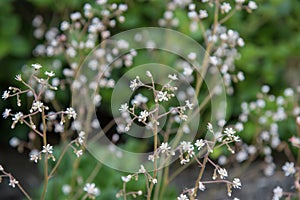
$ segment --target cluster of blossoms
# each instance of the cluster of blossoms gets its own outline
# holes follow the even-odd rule
[[[248,157],[254,158],[260,154],[263,154],[265,157],[266,166],[264,170],[265,175],[269,176],[273,175],[276,166],[273,160],[272,153],[272,149],[276,150],[280,150],[286,146],[284,142],[280,138],[279,128],[281,123],[291,120],[292,122],[299,118],[300,112],[300,107],[297,105],[295,97],[296,94],[294,90],[290,88],[285,89],[282,95],[276,96],[269,93],[270,87],[266,85],[261,87],[261,92],[257,94],[257,100],[247,103],[245,102],[241,104],[242,112],[239,117],[239,121],[236,123],[235,128],[248,134],[244,127],[248,125],[248,123],[254,123],[259,124],[259,129],[253,134],[259,138],[251,145],[244,144],[241,148],[241,151],[238,153],[236,158],[238,162],[242,162],[250,158]],[[292,143],[296,144],[296,136],[291,138]]]
[[[149,129],[153,129],[155,125],[160,125],[159,122],[160,119],[165,116],[171,114],[178,123],[182,121],[186,121],[188,118],[187,113],[186,115],[187,110],[191,110],[193,108],[193,104],[189,100],[185,100],[185,104],[183,106],[171,107],[166,113],[158,114],[160,110],[156,107],[152,110],[147,108],[148,99],[149,98],[138,92],[131,101],[129,106],[127,103],[122,104],[120,108],[121,116],[122,118],[118,124],[117,131],[121,133],[129,131],[132,124],[135,120],[142,123]],[[151,85],[142,82],[138,75],[134,80],[130,81],[130,88],[134,91],[138,89],[144,88],[153,91],[153,97],[155,103],[167,102],[173,98],[178,88],[176,86],[172,86],[172,82],[179,80],[176,74],[169,74],[168,78],[169,80],[166,84],[162,86],[159,90],[155,88],[155,86],[151,72],[147,70],[146,75],[151,81]],[[131,115],[133,116],[131,119]]]
[[[126,196],[132,196],[133,198],[137,198],[135,197],[139,196],[143,195],[143,191],[141,190],[136,191],[132,191],[126,192],[126,184],[132,180],[137,181],[139,180],[139,176],[142,175],[146,178],[146,181],[151,183],[153,184],[157,184],[157,179],[152,176],[151,175],[146,169],[143,165],[140,165],[138,172],[131,174],[130,174],[126,176],[122,176],[121,179],[123,183],[123,189],[119,191],[116,195],[117,198],[123,197],[126,198]],[[149,184],[147,183],[146,183],[147,185]]]
[[[12,147],[17,147],[21,152],[25,146],[30,149],[33,149],[30,154],[30,159],[36,163],[37,163],[43,153],[46,154],[48,159],[56,160],[53,154],[53,147],[49,144],[44,144],[43,150],[39,151],[34,148],[34,142],[36,138],[36,134],[42,137],[46,137],[45,134],[48,131],[52,132],[63,133],[66,131],[64,125],[66,121],[66,118],[70,120],[73,119],[74,121],[77,117],[77,113],[72,107],[68,108],[64,111],[57,111],[59,112],[49,111],[49,106],[46,106],[46,101],[42,101],[46,98],[46,91],[50,89],[57,90],[57,86],[50,85],[50,77],[54,78],[54,72],[45,71],[46,78],[40,78],[38,75],[38,71],[43,67],[39,64],[32,64],[33,69],[34,67],[34,72],[31,76],[28,82],[26,82],[22,79],[21,75],[16,75],[16,80],[22,83],[25,87],[27,88],[23,90],[16,87],[9,87],[9,90],[5,91],[2,96],[4,100],[10,97],[17,96],[17,102],[18,106],[22,106],[21,105],[20,95],[25,94],[33,98],[32,104],[28,114],[24,114],[23,112],[18,112],[13,114],[11,109],[6,108],[2,115],[4,119],[5,118],[11,117],[13,122],[11,126],[12,129],[15,128],[16,124],[19,123],[27,125],[32,131],[29,134],[29,142],[21,141],[15,137],[11,138],[10,143]],[[76,143],[82,147],[84,140],[84,134],[82,131],[79,135],[78,139],[73,141],[72,143]],[[82,149],[78,150],[73,146],[75,154],[79,157],[82,153]],[[36,116],[41,116],[42,118],[41,122],[34,120]]]
[[[199,139],[193,144],[190,142],[182,141],[180,145],[177,149],[173,150],[171,148],[167,148],[167,145],[164,143],[160,146],[161,152],[174,152],[179,149],[180,155],[180,163],[185,164],[189,162],[191,158],[194,158],[201,168],[204,167],[198,158],[199,157],[204,154],[206,155],[205,159],[215,168],[211,181],[198,180],[198,184],[197,182],[194,188],[186,189],[177,199],[189,199],[188,196],[193,198],[196,194],[198,189],[203,192],[206,189],[205,184],[221,183],[226,183],[227,187],[228,196],[230,197],[232,192],[232,188],[241,189],[242,184],[239,178],[234,178],[232,182],[226,180],[228,173],[226,169],[221,167],[213,162],[208,156],[217,148],[226,145],[233,154],[234,152],[229,145],[229,143],[234,142],[239,142],[240,138],[235,134],[236,132],[231,128],[226,128],[221,135],[215,133],[211,124],[209,123],[207,127],[209,132],[215,136],[215,142],[201,139]],[[219,140],[220,144],[216,143],[216,144],[213,143],[218,142]],[[185,152],[186,156],[184,158],[183,156]],[[198,152],[196,150],[197,148]],[[175,155],[175,153],[172,154]]]
[[[0,183],[1,183],[3,178],[6,177],[10,178],[9,179],[9,184],[7,184],[13,188],[15,188],[17,184],[18,187],[19,185],[19,181],[18,181],[9,173],[5,171],[2,165],[0,165],[0,174],[1,172],[0,179]]]
[[[100,195],[100,189],[96,187],[95,183],[86,183],[83,189],[86,193],[87,197],[91,199],[95,199],[96,197]]]

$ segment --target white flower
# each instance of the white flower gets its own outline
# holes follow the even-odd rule
[[[36,70],[40,69],[41,68],[43,67],[41,65],[36,63],[37,64],[32,64],[32,67]]]
[[[277,186],[277,187],[273,189],[273,193],[274,193],[272,200],[279,200],[283,195],[283,189],[281,187]]]
[[[139,78],[137,75],[136,79],[135,79],[131,81],[130,82],[130,88],[134,91],[137,87],[141,86],[141,83]]]
[[[181,194],[178,198],[177,196],[177,200],[189,200],[187,196],[183,194]]]
[[[292,162],[288,163],[290,162],[286,162],[284,166],[283,165],[282,169],[285,173],[285,176],[289,176],[294,174],[296,171],[295,166],[294,168],[294,163]]]
[[[153,180],[152,178],[152,183],[155,184],[157,183],[157,179],[155,177]]]
[[[87,192],[88,195],[93,198],[99,195],[100,194],[100,190],[96,187],[94,183],[86,183],[83,189],[86,193]]]
[[[68,30],[70,26],[69,22],[65,21],[63,21],[60,26],[60,28],[63,32],[64,31]]]
[[[83,151],[81,150],[75,150],[74,152],[78,158],[79,157],[83,154]]]
[[[11,178],[9,184],[9,186],[13,187],[14,188],[16,187],[14,186],[20,183],[16,180],[17,179]]]
[[[199,182],[199,188],[202,192],[203,191],[206,189],[205,185],[201,182]]]
[[[34,161],[36,164],[40,158],[40,153],[36,150],[32,150],[30,153],[30,161]]]
[[[235,0],[236,3],[244,3],[246,1],[244,0]]]
[[[70,185],[64,184],[62,187],[62,192],[66,195],[70,194],[70,193],[72,189]]]
[[[131,104],[133,105],[134,104],[138,106],[144,103],[144,104],[148,102],[148,98],[144,96],[140,93],[136,95],[135,96],[133,100],[132,98]]]
[[[152,75],[150,71],[146,71],[146,75],[150,78],[152,77]]]
[[[237,132],[235,131],[231,128],[225,128],[224,134],[225,133],[230,137],[232,136]]]
[[[4,169],[2,165],[0,165],[0,171],[3,171]]]
[[[128,176],[123,176],[121,177],[122,181],[126,183],[130,181],[132,177],[131,175],[126,175]]]
[[[213,127],[211,123],[209,123],[207,124],[207,128],[211,133],[215,132],[213,130]]]
[[[10,92],[6,90],[5,90],[2,96],[2,99],[6,100],[9,96],[10,94]]]
[[[171,148],[170,145],[169,147],[167,142],[163,143],[162,143],[160,147],[162,153],[168,152]]]
[[[164,101],[168,101],[169,100],[167,96],[168,95],[167,92],[165,92],[159,91],[157,95],[158,101],[161,101],[159,102]]]
[[[21,112],[17,112],[19,113],[16,113],[12,119],[12,120],[16,123],[21,120],[22,116],[23,118],[23,113]]]
[[[45,73],[45,75],[46,75],[50,77],[56,76],[54,75],[56,74],[52,71],[48,72],[47,70]]]
[[[182,149],[184,152],[193,151],[194,149],[193,144],[192,146],[191,142],[182,141],[181,144]]]
[[[178,80],[178,79],[176,74],[171,75],[170,73],[168,76],[169,79],[174,80]]]
[[[216,56],[212,56],[208,59],[210,59],[210,63],[213,65],[218,65],[219,63],[219,61],[217,57]]]
[[[249,1],[248,6],[251,10],[253,10],[257,9],[257,6],[256,2],[252,1]]]
[[[190,76],[193,72],[193,69],[191,67],[187,66],[185,67],[184,68],[184,72],[182,73],[186,76]]]
[[[240,179],[238,178],[234,178],[233,183],[233,188],[237,188],[240,189],[242,185]]]
[[[199,150],[205,145],[205,141],[204,143],[203,139],[199,139],[201,140],[197,140],[195,143],[195,145],[198,149]]]
[[[227,170],[224,168],[219,168],[218,171],[219,174],[221,179],[225,179],[228,175]]]
[[[79,20],[81,17],[81,13],[79,12],[74,12],[76,13],[72,13],[70,16],[71,20],[74,21]]]
[[[79,136],[78,134],[78,139],[77,139],[79,144],[82,145],[83,145],[83,144],[85,140],[85,132],[84,131],[80,131]]]
[[[18,138],[14,137],[12,137],[9,141],[10,146],[12,147],[16,147],[20,144],[20,140]]]
[[[71,108],[67,108],[67,110],[65,112],[70,120],[70,118],[76,119],[77,115],[77,114],[74,109],[70,107]]]
[[[221,5],[221,11],[227,13],[231,10],[231,7],[229,3],[225,2]]]
[[[5,120],[9,115],[10,115],[11,109],[5,109],[5,110],[2,115]]]
[[[47,146],[43,146],[43,148],[42,153],[46,153],[51,154],[53,153],[53,146],[52,146],[49,144],[45,145]]]
[[[140,165],[139,173],[145,173],[146,171],[145,167],[142,165]]]
[[[187,107],[190,109],[192,109],[194,105],[195,104],[190,103],[190,101],[188,100],[185,101]]]
[[[209,17],[208,16],[208,14],[206,10],[199,10],[199,18],[202,19]]]
[[[15,80],[19,81],[23,81],[22,80],[21,74],[17,74],[19,75],[16,75]]]
[[[145,109],[144,111],[141,111],[139,116],[138,117],[138,121],[143,121],[144,123],[149,115],[149,111],[148,113]]]
[[[127,103],[123,104],[122,104],[119,110],[121,112],[127,112],[129,107],[128,107]]]
[[[191,60],[195,60],[197,58],[197,54],[194,52],[192,52],[188,54],[187,57]]]
[[[43,104],[41,101],[37,101],[33,102],[32,108],[30,110],[31,113],[37,110],[40,112],[42,112]]]

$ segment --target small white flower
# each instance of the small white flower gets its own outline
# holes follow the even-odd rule
[[[64,184],[62,187],[62,192],[66,195],[70,194],[70,193],[72,189],[70,185]]]
[[[77,115],[77,114],[74,109],[70,107],[71,108],[67,108],[67,110],[65,112],[70,120],[70,118],[76,119]]]
[[[221,10],[222,12],[227,13],[231,10],[231,7],[229,3],[225,2],[221,5]]]
[[[70,26],[69,22],[65,21],[63,21],[60,26],[60,28],[63,32],[64,31],[68,30]]]
[[[45,75],[46,75],[50,77],[56,76],[54,75],[56,74],[52,71],[48,72],[47,70],[45,73]]]
[[[130,88],[134,91],[137,87],[141,86],[141,83],[139,77],[135,77],[137,78],[131,81],[130,82]]]
[[[5,109],[5,110],[2,115],[5,120],[9,115],[10,115],[11,109]]]
[[[127,103],[123,104],[122,104],[119,110],[121,112],[127,112],[129,107],[128,107]]]
[[[30,110],[31,113],[37,110],[40,112],[42,112],[43,104],[41,101],[37,101],[33,102],[32,108]]]
[[[17,179],[11,178],[9,184],[9,186],[13,187],[14,188],[16,187],[14,186],[20,183],[16,180]]]
[[[157,184],[157,179],[155,178],[151,180],[153,181],[152,182],[153,184]]]
[[[183,74],[186,76],[190,76],[193,72],[193,69],[191,67],[187,66],[185,67],[184,68]]]
[[[199,151],[205,144],[205,141],[204,143],[203,139],[199,139],[201,140],[197,140],[195,143],[195,145]]]
[[[10,146],[12,147],[16,147],[20,144],[20,140],[16,137],[12,137],[9,141]]]
[[[277,187],[273,189],[273,193],[274,193],[272,200],[279,200],[283,195],[283,189],[281,187],[277,186]]]
[[[188,100],[185,101],[187,107],[190,109],[193,109],[194,104],[190,103],[190,101]]]
[[[130,181],[132,177],[131,175],[126,175],[128,176],[123,176],[121,177],[122,181],[126,183]]]
[[[181,194],[178,198],[177,196],[177,200],[189,200],[187,196],[183,194]]]
[[[199,10],[199,18],[202,19],[209,17],[208,16],[208,14],[206,10]]]
[[[79,12],[74,12],[76,13],[72,13],[70,16],[71,20],[74,21],[79,20],[81,17],[81,13]]]
[[[3,171],[4,169],[2,165],[0,165],[0,171]]]
[[[252,1],[249,1],[248,6],[251,10],[253,10],[257,9],[257,6],[256,2]]]
[[[206,189],[205,185],[201,182],[199,182],[199,188],[202,192],[203,191]]]
[[[225,133],[230,137],[232,136],[237,132],[231,128],[225,128],[224,134]]]
[[[19,81],[23,81],[22,80],[21,74],[17,74],[19,75],[16,75],[15,80]]]
[[[93,198],[99,195],[100,194],[100,190],[96,187],[94,183],[86,183],[83,189],[86,193],[87,192],[88,195]]]
[[[158,101],[162,102],[163,101],[168,101],[169,100],[167,96],[168,96],[167,92],[165,92],[159,91],[157,95]]]
[[[285,176],[289,176],[295,174],[296,170],[294,166],[294,163],[292,162],[288,163],[290,162],[286,162],[284,166],[283,165],[282,169],[285,173]]]
[[[41,65],[36,63],[37,64],[32,64],[32,67],[36,70],[38,70],[43,67]]]
[[[139,173],[145,173],[146,171],[145,167],[142,165],[141,164],[139,171]]]
[[[22,116],[23,118],[23,113],[21,112],[17,112],[19,113],[16,113],[12,119],[12,120],[16,123],[21,120]]]
[[[216,56],[212,56],[208,59],[210,59],[210,63],[213,65],[218,65],[219,63],[219,61],[217,57]]]
[[[79,157],[83,154],[83,151],[81,150],[75,150],[74,152],[78,158]]]
[[[219,174],[221,179],[225,179],[228,175],[227,170],[224,168],[219,168],[218,171]]]
[[[207,124],[207,129],[212,133],[214,133],[212,124],[210,123]]]
[[[240,189],[242,185],[240,179],[238,178],[234,178],[233,183],[233,188],[237,188]]]
[[[42,153],[46,153],[51,154],[53,153],[53,146],[52,146],[49,144],[45,145],[47,146],[43,146],[43,148]]]
[[[146,71],[146,75],[150,78],[152,77],[152,75],[150,71]]]
[[[139,116],[138,117],[138,121],[142,121],[145,122],[146,121],[148,116],[149,116],[149,112],[145,110],[143,111],[141,111]]]
[[[170,73],[168,76],[169,79],[174,80],[178,80],[178,79],[176,74],[171,75]]]
[[[6,90],[5,90],[2,96],[2,99],[6,100],[9,96],[10,94],[10,92]]]
[[[34,161],[36,164],[40,158],[40,152],[39,154],[38,150],[32,150],[29,155],[30,155],[30,161]]]
[[[160,147],[162,153],[168,152],[171,148],[170,145],[169,147],[167,142],[163,143],[162,143]]]

